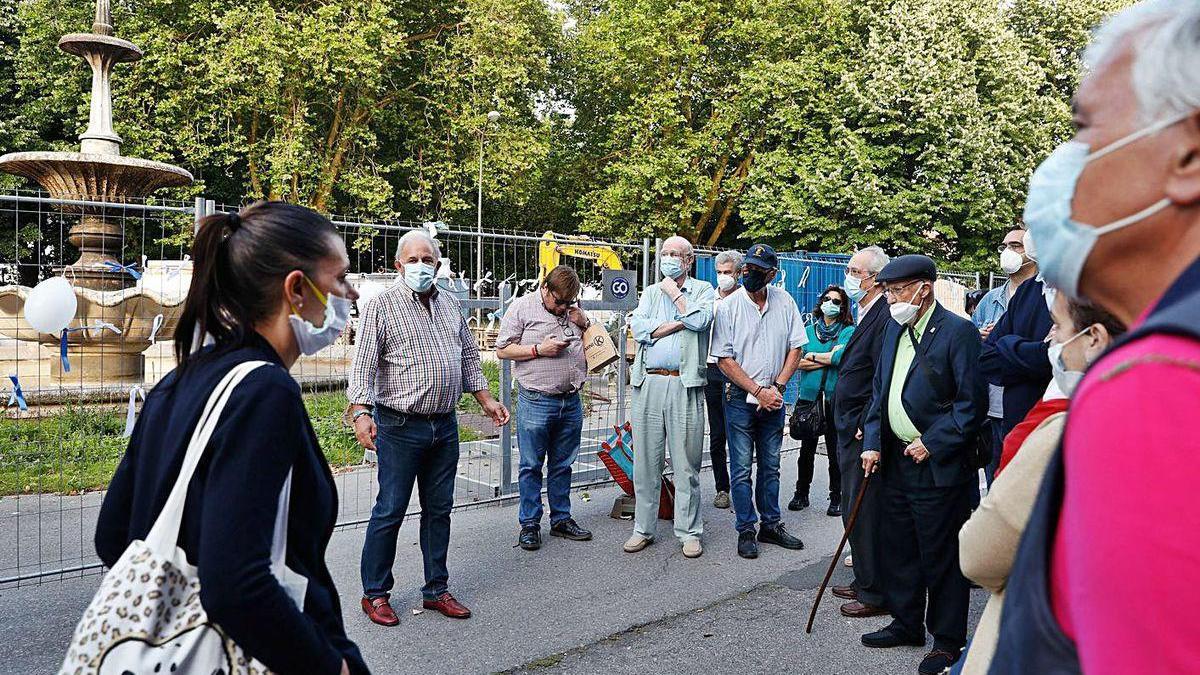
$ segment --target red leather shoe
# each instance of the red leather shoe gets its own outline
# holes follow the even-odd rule
[[[471,611],[457,600],[449,593],[449,592],[445,592],[439,595],[437,601],[423,600],[423,608],[437,611],[450,618],[465,619],[471,617]]]
[[[372,622],[384,626],[395,626],[400,623],[399,618],[391,607],[387,595],[375,598],[363,597],[361,601],[362,608]]]

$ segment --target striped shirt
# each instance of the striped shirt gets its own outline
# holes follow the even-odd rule
[[[434,291],[428,310],[416,294],[401,279],[392,287],[376,296],[363,311],[356,339],[357,349],[350,371],[347,395],[351,404],[370,406],[379,404],[403,413],[423,415],[452,413],[464,392],[475,392],[487,389],[488,383],[482,371],[478,348],[462,314],[460,303],[449,293]]]

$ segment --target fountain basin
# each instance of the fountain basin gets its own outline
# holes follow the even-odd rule
[[[63,152],[17,152],[0,156],[0,170],[34,179],[56,199],[120,202],[141,198],[159,188],[185,186],[192,183],[193,177],[187,170],[166,163],[117,155]],[[114,211],[120,208],[120,203],[109,206],[107,210]]]
[[[162,315],[163,319],[155,336],[156,342],[173,338],[186,295],[147,287],[105,291],[75,286],[79,310],[69,326],[91,328],[68,332],[68,350],[71,372],[63,372],[60,360],[55,358],[51,369],[52,376],[60,380],[105,383],[140,383],[144,376],[144,351],[151,346],[150,337],[154,330],[155,316]],[[24,306],[31,287],[10,285],[0,287],[0,335],[24,341],[35,341],[52,348],[57,355],[60,341],[59,336],[39,333],[25,319]],[[95,328],[101,322],[112,324],[123,332],[119,335],[105,328]]]

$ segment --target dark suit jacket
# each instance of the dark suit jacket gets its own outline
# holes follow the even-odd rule
[[[867,410],[871,401],[874,374],[880,353],[883,330],[890,318],[886,299],[880,297],[861,320],[843,352],[834,393],[834,417],[840,447],[849,447],[857,430],[863,428]]]
[[[1043,294],[1043,283],[1036,280],[1028,280],[1019,286],[982,349],[980,363],[983,376],[989,383],[1004,387],[1004,411],[1002,429],[1005,435],[1021,422],[1037,402],[1041,400],[1052,377],[1052,371],[1047,358],[1048,344],[1044,341],[1053,324]]]
[[[930,465],[935,485],[942,487],[958,485],[972,479],[975,474],[968,464],[968,452],[987,414],[988,402],[986,387],[979,368],[980,341],[977,328],[969,320],[959,317],[937,304],[922,336],[902,392],[902,405],[921,435],[921,439],[931,454]],[[908,338],[906,330],[891,320],[883,332],[881,357],[873,382],[873,398],[864,429],[864,450],[884,450],[894,439],[888,421],[888,397],[899,340]],[[917,360],[923,358],[936,384],[932,383]],[[935,392],[950,398],[948,406]]]

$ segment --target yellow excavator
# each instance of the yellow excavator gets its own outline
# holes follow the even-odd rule
[[[539,272],[538,277],[539,282],[555,267],[559,264],[562,255],[591,260],[598,266],[602,268],[617,270],[623,269],[620,259],[616,252],[608,246],[588,243],[589,238],[585,236],[573,236],[567,241],[560,240],[560,236],[548,230],[542,237],[538,247]]]

